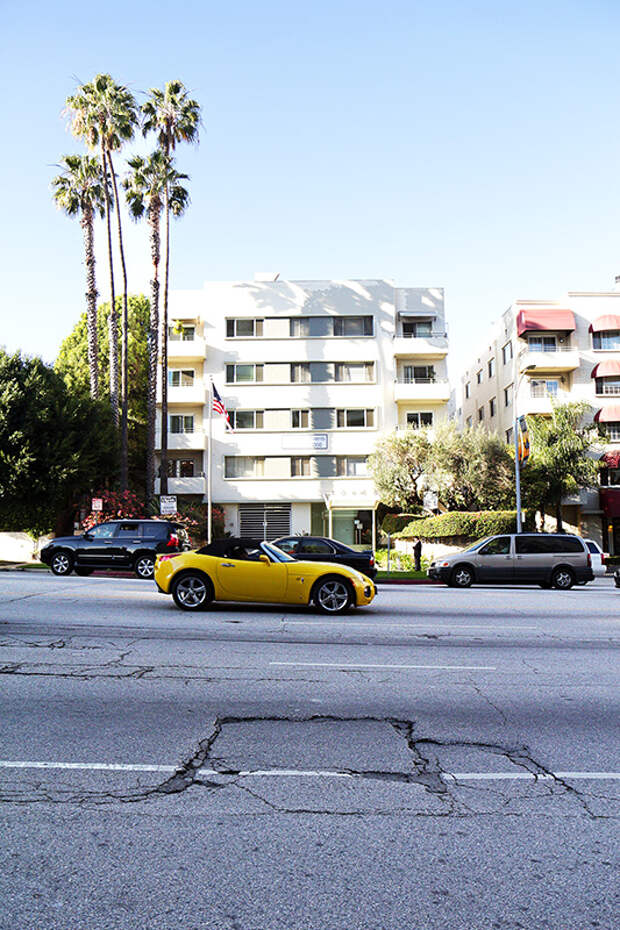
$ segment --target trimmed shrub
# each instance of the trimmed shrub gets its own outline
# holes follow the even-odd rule
[[[469,512],[452,511],[428,518],[411,520],[400,532],[395,533],[397,538],[408,539],[419,537],[428,541],[441,540],[457,537],[474,540],[498,534],[516,532],[516,511],[491,511]],[[524,521],[527,526],[527,516],[524,512]]]
[[[412,520],[421,519],[421,514],[403,513],[405,514],[387,514],[384,518],[381,524],[381,531],[385,534],[394,534],[402,531]]]

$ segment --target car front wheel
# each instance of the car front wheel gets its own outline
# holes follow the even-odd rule
[[[473,571],[466,566],[461,565],[456,567],[452,572],[451,581],[452,586],[460,588],[466,588],[470,587],[474,580]]]
[[[72,571],[74,562],[73,557],[69,552],[61,551],[55,554],[52,558],[50,564],[51,571],[56,575],[61,576],[69,575]]]
[[[324,613],[331,614],[345,613],[352,601],[352,596],[350,588],[346,581],[338,578],[327,578],[318,584],[314,592],[313,600],[318,610]]]
[[[562,590],[567,590],[571,588],[575,582],[574,576],[571,570],[566,568],[559,568],[554,571],[552,578],[552,584],[554,588]]]
[[[137,557],[134,562],[133,568],[135,573],[139,578],[150,580],[154,574],[155,560],[152,555],[143,555]]]
[[[186,572],[173,582],[172,589],[172,594],[175,604],[183,610],[194,611],[203,609],[210,604],[213,599],[213,590],[211,584],[207,578],[198,572]]]

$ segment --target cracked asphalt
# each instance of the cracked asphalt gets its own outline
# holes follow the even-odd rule
[[[199,615],[185,615],[144,581],[96,576],[60,580],[48,574],[4,573],[0,577],[0,844],[2,852],[0,928],[195,930],[371,930],[614,929],[619,925],[617,851],[620,766],[618,743],[618,635],[620,596],[608,578],[569,592],[508,588],[383,587],[371,608],[334,620],[297,608],[225,604]]]

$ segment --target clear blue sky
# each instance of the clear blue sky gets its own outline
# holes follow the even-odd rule
[[[445,286],[455,371],[487,326],[516,297],[548,297],[570,289],[608,289],[620,267],[620,4],[615,0],[426,0],[318,0],[305,4],[281,0],[171,3],[111,0],[103,5],[35,1],[27,4],[3,3],[0,47],[3,96],[1,267],[2,345],[51,359],[85,307],[81,229],[53,207],[48,186],[60,155],[81,149],[61,118],[64,99],[80,83],[105,70],[139,94],[174,77],[183,80],[204,108],[200,147],[179,150],[179,168],[191,175],[192,207],[174,228],[172,288],[196,288],[206,279],[247,279],[257,270],[277,270],[286,278],[388,277],[403,285]],[[147,229],[134,226],[129,234],[130,290],[144,290],[148,281]],[[105,265],[99,265],[101,299],[106,297]]]

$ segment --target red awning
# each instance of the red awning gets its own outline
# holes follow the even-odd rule
[[[598,363],[593,369],[591,373],[591,378],[597,378],[620,375],[620,358],[616,359],[606,359]]]
[[[574,314],[571,310],[561,309],[522,309],[517,316],[517,331],[519,337],[527,332],[536,331],[562,331],[571,332],[576,329]]]
[[[608,314],[599,317],[590,324],[589,331],[590,333],[613,330],[620,330],[620,315]]]
[[[604,453],[601,459],[605,466],[609,468],[620,468],[620,450],[617,450]]]
[[[609,518],[614,517],[620,517],[620,489],[602,488],[600,490],[600,500],[605,517]]]
[[[594,421],[599,423],[620,422],[620,404],[612,404],[603,408],[596,413],[594,417]]]

